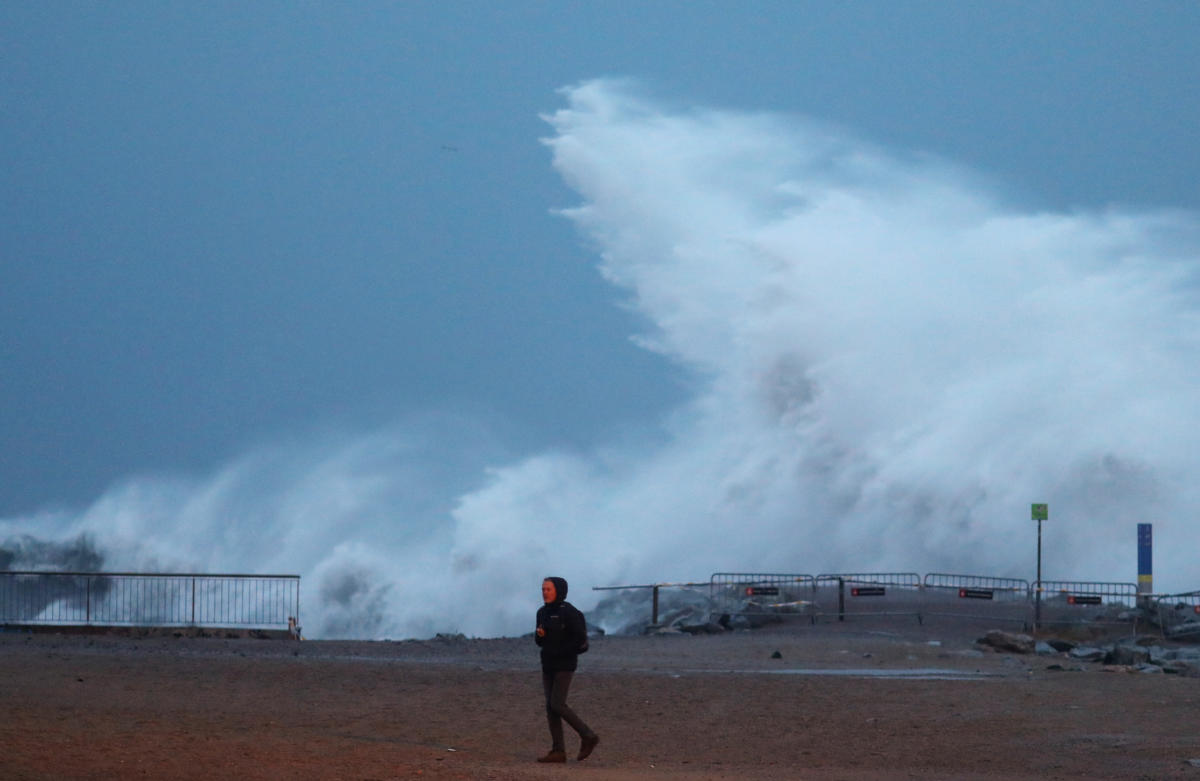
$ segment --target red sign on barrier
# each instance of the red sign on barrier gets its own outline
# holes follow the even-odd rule
[[[777,596],[779,593],[779,588],[771,586],[770,587],[766,586],[757,587],[751,586],[752,587],[747,587],[745,592],[747,596],[755,596],[760,595]]]
[[[855,597],[872,596],[883,596],[887,593],[885,587],[877,586],[866,586],[862,587],[852,587],[851,591],[851,595]]]
[[[982,599],[992,600],[994,597],[994,593],[992,589],[967,588],[959,588],[959,598]]]
[[[1097,605],[1102,603],[1102,599],[1100,596],[1092,595],[1068,595],[1068,604],[1075,605]]]

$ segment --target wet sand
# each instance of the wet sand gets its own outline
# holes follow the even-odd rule
[[[1073,673],[1045,669],[1065,660],[979,651],[974,629],[796,624],[721,635],[599,638],[582,660],[569,702],[601,734],[601,745],[585,763],[572,760],[578,741],[568,729],[569,764],[545,767],[532,761],[549,747],[535,649],[530,639],[333,642],[208,638],[71,636],[0,633],[0,697],[6,712],[0,727],[0,779],[561,779],[915,779],[1200,779],[1200,730],[1200,679],[1106,671],[1098,664]]]

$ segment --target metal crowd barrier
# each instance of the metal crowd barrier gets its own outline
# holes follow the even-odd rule
[[[0,571],[0,625],[185,626],[272,629],[286,628],[299,623],[299,575],[178,574]]]
[[[1035,581],[1031,594],[1034,600],[1035,614],[1035,626],[1083,624],[1133,624],[1136,630],[1137,618],[1137,586],[1133,583],[1070,581]]]
[[[1029,582],[1021,579],[973,575],[938,573],[927,573],[923,580],[925,601],[922,615],[929,617],[947,617],[959,619],[975,619],[1016,623],[1024,627],[1031,625],[1033,617]]]
[[[857,617],[870,616],[915,616],[920,622],[921,604],[921,579],[917,573],[842,573],[838,574],[820,574],[814,580],[814,598],[817,616],[837,616],[837,621],[845,621],[847,616]]]
[[[813,602],[813,576],[804,574],[758,573],[714,573],[710,578],[710,596],[715,614],[746,615],[810,614]]]
[[[1189,637],[1200,637],[1200,592],[1188,592],[1186,593],[1156,596],[1154,600],[1154,608],[1157,620],[1164,633],[1168,635],[1177,635],[1186,631]]]
[[[813,622],[834,617],[839,621],[876,616],[914,616],[921,624],[928,618],[942,617],[983,622],[1019,624],[1025,630],[1043,625],[1081,624],[1100,625],[1130,624],[1136,632],[1146,597],[1139,597],[1134,583],[1078,581],[1044,581],[1031,583],[1023,579],[964,574],[928,573],[923,578],[915,573],[852,573],[830,574],[713,573],[708,584],[712,615],[778,616],[803,615]],[[1155,597],[1159,623],[1166,632],[1175,629],[1200,636],[1200,591]],[[658,592],[661,587],[696,587],[701,583],[663,584],[599,587],[594,590],[653,589],[653,623],[658,623]]]

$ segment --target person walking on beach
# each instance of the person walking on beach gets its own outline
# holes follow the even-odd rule
[[[536,761],[548,763],[566,762],[566,756],[562,721],[566,721],[580,736],[581,744],[577,759],[584,760],[592,753],[599,741],[598,737],[566,703],[567,694],[577,666],[578,656],[588,650],[586,621],[582,613],[565,600],[568,589],[567,581],[560,577],[547,577],[542,584],[543,604],[536,613],[535,643],[540,647],[544,695],[552,743],[550,751]]]

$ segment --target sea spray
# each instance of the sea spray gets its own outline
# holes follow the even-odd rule
[[[1199,421],[1198,230],[1194,214],[1109,211],[1056,214],[1024,209],[981,177],[943,161],[882,150],[843,131],[793,116],[666,108],[625,84],[597,80],[564,90],[565,107],[547,116],[552,163],[581,200],[563,212],[597,254],[600,272],[649,325],[633,338],[691,376],[690,397],[653,429],[588,452],[541,452],[514,458],[492,440],[486,420],[416,415],[386,431],[249,453],[206,479],[132,478],[84,511],[0,521],[0,536],[25,533],[59,540],[90,533],[111,566],[297,572],[303,576],[304,632],[315,637],[425,637],[441,631],[483,636],[528,632],[543,575],[566,574],[577,605],[595,604],[591,585],[705,579],[711,571],[946,571],[1033,578],[1034,532],[1029,503],[1049,502],[1043,565],[1049,578],[1133,581],[1135,572],[1134,528],[1140,520],[1156,524],[1156,587],[1166,590],[1200,587],[1194,556],[1200,532],[1192,521],[1200,456],[1189,440]]]

